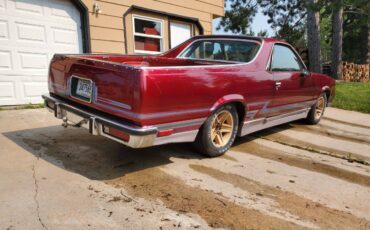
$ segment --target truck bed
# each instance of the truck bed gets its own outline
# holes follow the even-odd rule
[[[222,65],[229,64],[234,64],[233,62],[217,61],[212,60],[212,61],[199,60],[195,59],[171,58],[159,56],[149,56],[127,55],[96,55],[92,54],[90,55],[67,55],[69,56],[81,59],[100,61],[110,62],[114,63],[127,65],[135,67],[159,67],[188,66],[215,65],[224,64]]]

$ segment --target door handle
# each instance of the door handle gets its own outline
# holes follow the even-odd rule
[[[277,91],[281,86],[283,84],[280,82],[275,82],[275,87]]]

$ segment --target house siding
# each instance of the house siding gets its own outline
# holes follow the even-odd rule
[[[91,40],[91,52],[102,53],[133,53],[132,38],[132,13],[139,14],[146,16],[150,16],[164,20],[165,38],[164,45],[165,50],[169,48],[168,33],[168,28],[169,18],[163,15],[147,14],[134,11],[127,14],[124,21],[123,16],[133,5],[144,8],[168,13],[190,18],[194,18],[198,19],[203,28],[205,34],[212,34],[212,23],[213,19],[224,15],[224,0],[137,0],[83,0],[89,11],[90,36]],[[95,1],[103,11],[97,15],[93,13],[93,5]],[[126,52],[125,45],[126,41],[128,43]],[[125,40],[125,31],[127,40]]]

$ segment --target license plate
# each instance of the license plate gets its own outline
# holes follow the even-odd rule
[[[83,79],[78,79],[78,81],[76,89],[76,95],[80,96],[89,100],[91,99],[92,89],[92,85],[91,81]]]

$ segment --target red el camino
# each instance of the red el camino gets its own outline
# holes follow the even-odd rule
[[[169,143],[182,142],[194,142],[198,151],[211,157],[221,155],[229,149],[237,136],[243,136],[259,130],[296,120],[303,119],[310,124],[317,124],[323,115],[325,108],[333,99],[335,92],[335,81],[326,75],[309,72],[299,56],[290,44],[279,40],[240,36],[198,36],[161,55],[153,56],[103,55],[55,55],[51,62],[48,82],[50,94],[43,95],[46,107],[54,112],[55,117],[62,119],[65,127],[69,125],[87,128],[91,134],[104,136],[134,148],[140,148]]]

